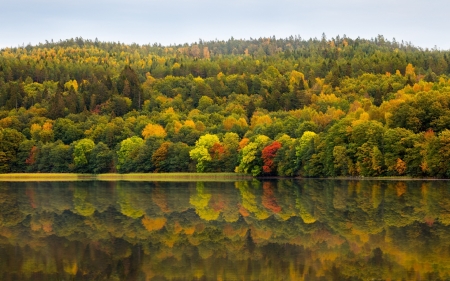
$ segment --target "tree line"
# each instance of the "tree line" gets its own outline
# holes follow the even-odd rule
[[[450,52],[417,48],[409,43],[390,41],[381,36],[371,40],[342,37],[327,39],[324,34],[321,39],[305,40],[299,37],[279,39],[273,37],[245,40],[205,41],[173,46],[125,44],[78,38],[18,48],[0,49],[0,172],[78,172],[82,173],[133,172],[172,172],[176,171],[205,172],[233,171],[260,176],[293,176],[316,177],[347,176],[409,176],[450,177],[450,168],[446,161],[450,153],[449,91]]]

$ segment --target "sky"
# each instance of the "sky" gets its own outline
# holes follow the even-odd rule
[[[201,0],[40,0],[2,0],[0,6],[0,48],[42,43],[53,40],[57,41],[78,37],[94,40],[144,44],[159,43],[163,45],[193,43],[201,39],[207,41],[212,40],[243,39],[269,37],[285,38],[291,36],[300,36],[304,39],[320,38],[324,32],[328,38],[345,35],[351,38],[361,38],[370,39],[382,35],[389,40],[409,42],[418,47],[431,49],[450,50],[450,38],[449,34],[450,18],[447,14],[450,7],[450,1],[444,0],[421,1],[415,0],[340,0],[231,0],[223,1]]]

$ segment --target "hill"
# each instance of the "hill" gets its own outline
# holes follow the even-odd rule
[[[169,46],[126,44],[78,38],[0,51],[0,172],[79,172],[83,173],[126,172],[226,172],[235,171],[254,175],[323,177],[336,176],[417,176],[450,177],[450,167],[446,162],[450,154],[450,51],[421,49],[408,43],[389,41],[380,36],[371,40],[321,36],[323,38],[305,40],[300,37],[218,41],[201,41],[191,44]]]

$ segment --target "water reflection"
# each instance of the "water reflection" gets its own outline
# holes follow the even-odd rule
[[[385,181],[281,180],[260,182],[256,181],[229,183],[189,183],[82,182],[0,183],[0,280],[445,280],[450,278],[450,183],[445,181],[413,181],[407,182]]]

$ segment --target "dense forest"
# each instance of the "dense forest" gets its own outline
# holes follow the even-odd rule
[[[78,38],[62,41],[0,50],[0,172],[70,172],[85,173],[172,172],[176,171],[205,172],[236,172],[262,176],[330,177],[335,176],[383,176],[450,177],[450,51],[423,49],[408,43],[387,40],[381,35],[371,40],[342,37],[328,38],[324,35],[319,39],[304,40],[300,37],[218,41],[200,41],[190,44],[168,46],[127,44]]]

